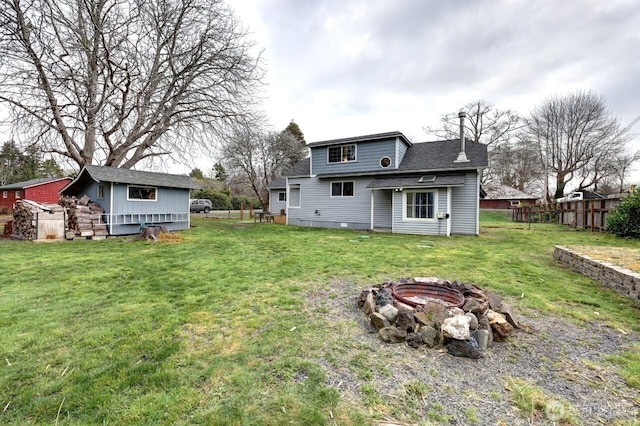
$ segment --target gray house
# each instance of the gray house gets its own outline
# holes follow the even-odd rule
[[[190,224],[189,200],[190,190],[199,188],[189,176],[158,173],[92,165],[85,165],[76,178],[60,190],[61,195],[82,197],[86,195],[104,210],[104,220],[110,235],[125,235],[138,233],[142,225],[163,225],[170,231],[188,229]]]
[[[453,234],[474,235],[479,234],[479,193],[482,170],[488,166],[487,149],[485,145],[460,139],[412,144],[400,131],[310,143],[310,157],[294,165],[286,174],[284,184],[270,186],[272,203],[275,197],[286,202],[287,225],[376,230],[398,233],[448,236]]]

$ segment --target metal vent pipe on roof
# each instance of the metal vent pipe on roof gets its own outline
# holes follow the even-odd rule
[[[466,111],[459,111],[458,115],[460,122],[459,139],[460,137],[460,151],[457,158],[454,162],[468,162],[469,160],[467,159],[466,152],[465,140],[464,131],[464,124],[466,116]]]

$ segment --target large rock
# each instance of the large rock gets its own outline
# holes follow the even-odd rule
[[[500,312],[505,315],[506,320],[515,328],[520,328],[518,321],[516,320],[512,310],[511,306],[505,303],[501,304]]]
[[[368,317],[371,313],[375,312],[376,305],[375,301],[375,297],[373,294],[373,292],[369,292],[365,297],[365,301],[363,307],[363,311]]]
[[[378,330],[379,330],[386,327],[390,327],[391,323],[381,314],[377,312],[373,312],[370,316],[370,320],[371,326],[372,326]]]
[[[397,327],[392,326],[390,327],[386,327],[379,330],[379,334],[382,339],[386,342],[391,343],[399,343],[404,342],[407,334],[406,331],[397,328]]]
[[[430,325],[439,330],[444,319],[449,317],[448,311],[446,306],[442,304],[434,302],[428,302],[420,307],[421,311],[417,312],[416,311],[416,315],[421,312],[425,315],[416,316],[416,320],[425,325]]]
[[[432,348],[436,346],[440,343],[441,339],[441,335],[440,331],[431,326],[427,325],[420,328],[420,334],[423,342],[427,347]]]
[[[499,311],[501,307],[502,303],[502,301],[500,297],[495,293],[489,290],[485,290],[485,295],[488,301],[490,309],[494,310],[495,311]]]
[[[493,343],[493,331],[488,319],[486,315],[480,314],[478,316],[479,327],[478,325],[478,330],[483,330],[487,331],[488,336],[487,337],[487,347],[492,347]]]
[[[398,314],[396,322],[396,326],[401,329],[407,332],[413,332],[416,327],[416,323],[414,317],[414,310],[407,310],[403,309],[398,311]]]
[[[480,313],[484,313],[488,308],[488,302],[485,300],[479,299],[475,297],[467,297],[463,309],[465,312]]]
[[[393,303],[393,296],[391,290],[387,287],[383,287],[378,290],[378,291],[375,298],[376,304],[380,307]]]
[[[513,330],[513,326],[507,321],[505,316],[499,313],[492,310],[488,310],[486,314],[488,320],[491,326],[494,331],[494,340],[500,341],[507,337]]]
[[[421,334],[417,333],[408,333],[405,339],[408,345],[413,348],[415,349],[419,347],[424,344]]]
[[[482,353],[475,338],[471,336],[466,340],[451,340],[448,344],[448,353],[454,356],[471,358],[476,359],[482,358]]]
[[[442,324],[441,329],[444,336],[450,338],[460,340],[467,340],[470,336],[470,332],[469,328],[470,318],[464,315],[457,315],[450,318],[445,319]]]
[[[475,314],[471,312],[467,312],[466,314],[465,312],[465,316],[469,317],[470,321],[469,326],[470,330],[475,330],[477,329],[479,325],[478,320]]]
[[[392,324],[396,322],[398,315],[398,309],[392,305],[391,304],[387,304],[381,307],[380,307],[378,312],[388,320],[388,322]]]

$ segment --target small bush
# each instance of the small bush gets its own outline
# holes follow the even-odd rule
[[[606,231],[620,237],[640,238],[640,188],[634,188],[633,191],[623,198],[620,205],[615,208],[608,216],[606,222]]]
[[[13,211],[10,207],[6,207],[2,206],[4,207],[0,207],[0,215],[10,215],[14,212]]]

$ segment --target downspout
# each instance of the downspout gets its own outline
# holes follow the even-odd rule
[[[113,236],[113,192],[114,194],[113,186],[113,182],[111,182],[110,185],[110,192],[109,213],[108,215],[109,219],[109,234]]]
[[[370,221],[370,229],[373,230],[374,230],[374,212],[375,208],[374,201],[374,195],[375,189],[372,189],[371,192],[371,201],[370,206],[371,204]]]
[[[451,234],[451,224],[452,216],[451,212],[452,196],[452,187],[450,186],[448,187],[447,188],[447,213],[449,216],[446,220],[446,236],[450,236]]]
[[[481,169],[477,169],[476,184],[476,206],[475,204],[476,212],[476,231],[475,235],[479,235],[479,202],[480,202],[479,198],[480,184],[482,172]]]

